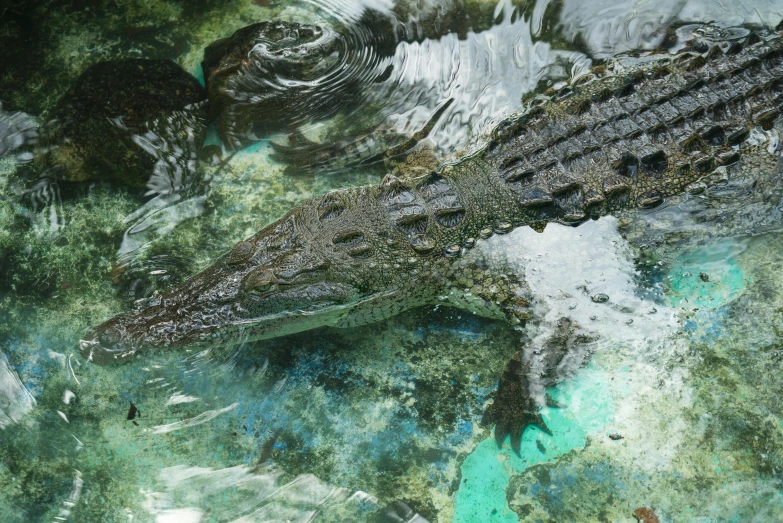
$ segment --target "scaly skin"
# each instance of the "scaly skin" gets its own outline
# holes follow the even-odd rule
[[[783,41],[774,34],[725,55],[714,46],[704,54],[684,53],[634,68],[624,76],[610,76],[574,86],[497,129],[484,151],[419,178],[402,180],[388,175],[380,185],[333,192],[306,203],[243,242],[209,268],[137,310],[116,317],[92,329],[80,343],[84,358],[99,364],[120,361],[145,348],[227,344],[274,337],[322,326],[347,327],[381,320],[409,308],[443,301],[488,316],[524,323],[530,315],[526,285],[487,267],[474,248],[482,239],[528,225],[540,230],[548,221],[576,225],[590,218],[658,205],[666,198],[688,190],[697,192],[738,172],[757,167],[760,175],[774,176],[777,152],[746,141],[752,130],[770,129],[777,121],[783,100]],[[527,423],[542,423],[529,397],[504,415],[501,406],[488,412],[488,418],[518,435]],[[539,374],[558,365],[551,354],[536,362],[528,356],[508,369],[503,379],[536,369]],[[519,381],[533,397],[533,383]]]

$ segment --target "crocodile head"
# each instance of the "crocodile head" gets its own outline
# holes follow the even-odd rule
[[[125,360],[140,350],[164,347],[200,347],[233,344],[283,335],[337,323],[358,306],[386,293],[369,290],[363,285],[360,272],[333,261],[339,255],[322,242],[314,241],[306,219],[299,214],[293,213],[280,221],[265,228],[255,236],[238,244],[212,266],[165,294],[152,298],[146,305],[128,313],[117,316],[90,330],[80,342],[81,352],[88,361],[104,364]]]

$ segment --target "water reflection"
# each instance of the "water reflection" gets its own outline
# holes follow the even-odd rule
[[[165,492],[144,492],[147,511],[156,517],[156,522],[196,523],[217,517],[222,521],[230,521],[234,523],[259,523],[273,521],[308,522],[316,519],[320,521],[344,521],[360,517],[365,513],[377,508],[378,500],[362,491],[352,492],[348,489],[331,486],[309,474],[301,475],[287,482],[283,481],[284,472],[273,466],[259,467],[238,466],[215,470],[209,468],[180,466],[161,469],[160,478],[165,487]],[[231,508],[215,510],[212,500],[232,498]]]
[[[16,372],[9,368],[7,360],[4,354],[0,351],[0,429],[4,429],[8,426],[15,423],[25,423],[24,417],[29,411],[33,409],[36,403],[35,399],[21,382]]]
[[[4,111],[0,102],[0,158],[8,155],[21,148],[32,146],[37,142],[38,134],[38,123],[31,116],[19,111],[13,112]],[[21,153],[18,159],[23,162],[32,160],[32,155],[29,151]]]
[[[314,44],[303,44],[291,35],[276,44],[263,41],[266,24],[253,32],[263,36],[251,46],[261,54],[252,61],[260,76],[229,89],[238,102],[276,95],[287,110],[268,101],[262,110],[250,111],[244,101],[244,118],[257,129],[228,147],[243,146],[265,137],[264,130],[283,128],[301,137],[290,153],[273,156],[294,165],[286,173],[338,172],[386,158],[384,152],[407,153],[411,135],[424,134],[433,156],[470,152],[481,144],[485,132],[520,105],[526,94],[588,75],[595,58],[607,58],[628,50],[645,50],[674,45],[669,27],[686,16],[704,19],[712,15],[711,9],[694,2],[672,2],[664,11],[648,4],[632,7],[605,3],[593,4],[540,2],[518,6],[506,0],[491,6],[481,4],[467,7],[449,2],[410,4],[316,2],[287,8],[288,17],[317,21],[320,35]],[[47,176],[76,180],[94,176],[92,164],[122,155],[113,149],[97,154],[99,139],[130,151],[139,167],[132,172],[120,165],[102,164],[101,174],[120,178],[133,185],[144,184],[148,200],[126,219],[127,226],[115,263],[126,267],[183,222],[202,215],[210,181],[231,158],[218,166],[197,164],[206,129],[203,102],[196,101],[143,124],[145,114],[162,102],[139,95],[135,73],[127,71],[141,62],[128,60],[101,63],[88,69],[60,101],[53,119],[44,126],[48,137],[38,151],[38,167]],[[64,225],[56,183],[42,181],[29,191],[33,215],[44,207],[53,232]],[[7,152],[36,138],[30,119],[18,114],[6,117]],[[177,70],[175,84],[192,93],[193,100],[201,100],[200,87]],[[92,94],[89,86],[110,78],[118,85],[99,95]],[[213,100],[211,114],[219,122],[227,117],[218,97]],[[772,15],[772,5],[755,10],[750,22]],[[154,71],[142,70],[139,77],[160,83]],[[95,112],[93,108],[102,96],[108,102],[107,110]],[[319,54],[336,57],[334,63],[316,60]],[[234,40],[224,40],[214,49],[223,49]]]
[[[447,103],[451,104],[437,120],[427,139],[439,155],[453,153],[478,144],[483,132],[497,124],[509,110],[519,109],[523,96],[541,84],[545,86],[578,77],[589,69],[592,60],[575,49],[557,49],[547,40],[534,38],[529,21],[509,2],[501,2],[491,11],[484,5],[467,8],[450,4],[425,6],[420,10],[412,8],[421,19],[399,8],[406,14],[384,11],[359,14],[340,12],[335,5],[324,9],[325,15],[353,25],[365,23],[367,18],[374,22],[373,32],[390,27],[395,45],[393,52],[374,68],[377,72],[383,67],[383,81],[365,89],[363,104],[344,109],[324,131],[323,121],[307,125],[300,130],[314,139],[326,133],[324,149],[335,143],[343,144],[330,153],[341,168],[340,155],[351,155],[364,148],[362,159],[366,160],[398,145],[424,128]],[[311,147],[312,160],[318,160],[318,147]],[[306,166],[308,156],[298,158],[299,165]],[[384,16],[388,17],[383,25],[376,22]]]

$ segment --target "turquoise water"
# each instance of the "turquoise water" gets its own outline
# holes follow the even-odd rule
[[[585,364],[547,393],[558,405],[541,409],[551,435],[531,426],[524,434],[519,456],[480,422],[506,362],[520,346],[521,334],[511,326],[441,306],[414,310],[377,324],[345,330],[324,329],[238,347],[152,352],[119,367],[99,367],[82,360],[76,344],[87,329],[199,271],[238,242],[305,200],[338,188],[379,182],[389,165],[295,176],[269,157],[271,140],[286,142],[281,132],[232,155],[222,150],[222,163],[199,162],[193,186],[173,193],[130,188],[109,180],[38,183],[39,175],[21,150],[0,159],[0,522],[88,521],[173,523],[291,521],[634,521],[633,511],[648,506],[664,521],[778,521],[782,512],[783,416],[781,409],[781,253],[783,236],[765,217],[779,217],[779,206],[772,202],[728,226],[708,214],[721,205],[676,199],[654,212],[600,220],[575,229],[549,225],[542,235],[524,230],[488,241],[483,248],[507,252],[542,304],[541,325],[567,315],[595,339]],[[403,134],[417,130],[446,100],[453,99],[423,148],[439,157],[455,157],[477,148],[498,121],[521,107],[523,97],[569,79],[624,51],[656,48],[674,24],[713,20],[722,25],[772,23],[783,19],[783,9],[772,2],[473,2],[457,8],[450,2],[163,2],[52,2],[8,7],[0,22],[5,64],[0,75],[0,99],[6,112],[23,111],[42,121],[71,83],[88,65],[118,57],[172,58],[186,71],[197,72],[206,45],[256,21],[279,19],[350,25],[370,8],[426,28],[427,38],[400,43],[378,63],[394,66],[389,80],[372,84],[361,103],[301,127],[306,138],[319,141],[381,124]],[[596,292],[608,295],[606,304],[590,300]],[[475,30],[462,30],[458,20],[469,20]],[[213,127],[206,143],[220,144]],[[382,513],[396,506],[398,520]]]

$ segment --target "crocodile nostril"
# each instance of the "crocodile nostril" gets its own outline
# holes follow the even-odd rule
[[[80,351],[84,354],[88,352],[92,348],[100,344],[97,340],[89,340],[83,339],[79,341],[79,345]]]

